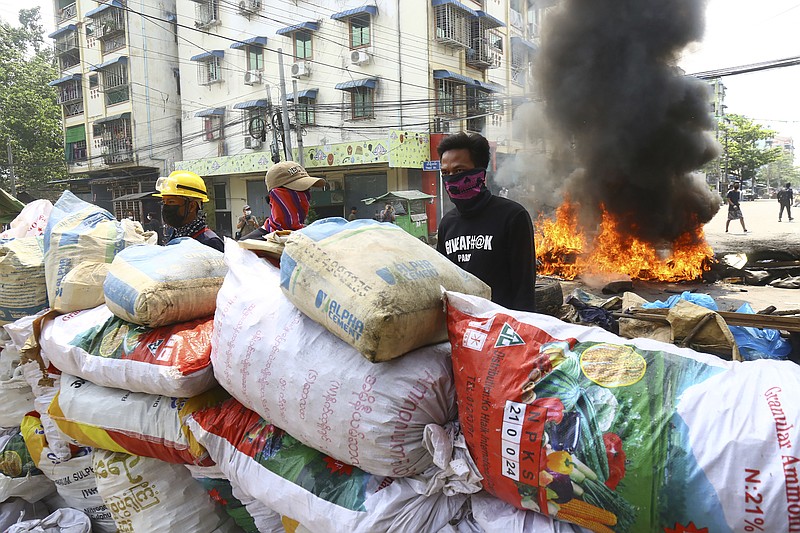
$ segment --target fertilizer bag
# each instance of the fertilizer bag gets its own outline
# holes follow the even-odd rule
[[[348,222],[340,218],[329,218],[317,222],[289,236],[281,260],[281,288],[292,303],[307,315],[353,347],[371,361],[385,361],[402,355],[422,346],[446,340],[445,320],[441,300],[441,287],[489,298],[490,288],[475,277],[455,265],[435,250],[393,224],[383,224],[368,220]]]
[[[150,327],[157,327],[209,316],[214,313],[216,297],[227,270],[224,263],[222,253],[191,238],[183,238],[164,246],[153,245],[132,247],[122,251],[114,258],[104,285],[105,301],[113,313],[126,321]]]
[[[230,269],[219,295],[212,344],[212,364],[217,381],[243,404],[305,444],[373,474],[400,477],[420,473],[432,465],[432,457],[423,444],[423,431],[428,424],[443,425],[456,417],[449,344],[445,343],[425,347],[388,362],[377,364],[367,361],[354,349],[299,311],[278,289],[280,271],[248,250],[240,249],[234,241],[226,241],[225,259]]]
[[[47,307],[47,292],[45,280],[45,272],[43,246],[42,238],[33,236],[14,239],[0,244],[0,325],[13,322],[23,317],[34,314]]]
[[[157,238],[154,232],[144,232],[140,224],[129,220],[118,221],[107,211],[99,207],[81,200],[69,191],[65,191],[53,207],[44,234],[44,260],[48,302],[54,302],[62,292],[64,277],[81,262],[87,261],[111,263],[115,255],[128,246],[140,244],[155,243]]]
[[[95,308],[59,316],[46,323],[39,338],[45,358],[62,371],[88,380],[97,385],[171,397],[194,397],[216,386],[210,361],[213,321],[212,317],[156,328],[150,328],[129,323],[113,315],[106,305]]]
[[[789,531],[800,522],[798,467],[800,463],[800,367],[790,362],[773,361],[733,362],[648,339],[623,339],[603,330],[564,323],[549,316],[507,310],[483,299],[447,292],[446,301],[460,419],[469,449],[484,478],[484,489],[518,508],[539,511],[594,531],[640,533],[679,531],[739,532],[752,530]]]

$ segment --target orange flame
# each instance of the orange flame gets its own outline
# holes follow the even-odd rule
[[[650,244],[619,231],[617,220],[601,206],[602,216],[599,231],[590,244],[577,221],[577,205],[565,201],[556,211],[554,220],[540,215],[535,224],[537,239],[536,243],[537,273],[572,279],[582,273],[624,274],[633,279],[666,281],[672,282],[698,279],[709,267],[714,250],[706,243],[701,224],[694,232],[687,232],[670,243],[670,249],[660,253]]]

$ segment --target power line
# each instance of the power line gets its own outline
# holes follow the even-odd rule
[[[800,65],[800,56],[799,56],[751,64],[742,66],[725,68],[700,72],[689,75],[705,80],[742,74],[761,71]]]

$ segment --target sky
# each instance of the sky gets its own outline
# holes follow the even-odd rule
[[[800,56],[800,0],[708,0],[706,14],[706,31],[703,41],[692,45],[685,52],[679,64],[688,74],[699,72]],[[796,162],[800,163],[800,124],[800,65],[778,69],[726,77],[722,81],[726,88],[726,112],[744,115],[784,135],[793,137],[797,150]],[[27,5],[41,5],[46,33],[54,29],[52,0],[28,0]],[[16,25],[19,0],[0,0],[0,17]]]

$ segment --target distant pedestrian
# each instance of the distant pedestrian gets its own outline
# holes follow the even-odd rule
[[[793,202],[793,191],[791,187],[791,183],[787,182],[784,188],[777,192],[777,198],[780,206],[779,217],[779,222],[781,222],[783,213],[785,208],[789,221],[793,220],[791,213],[791,209]]]
[[[357,213],[357,208],[355,207],[351,207],[350,213],[347,218],[348,221],[353,221],[357,219],[358,218]]]
[[[741,196],[738,183],[733,183],[726,196],[726,201],[728,204],[728,214],[725,231],[728,232],[730,222],[737,219],[739,220],[745,233],[749,232],[746,228],[740,205]]]
[[[236,240],[240,240],[243,235],[247,235],[258,229],[259,225],[258,219],[252,213],[251,207],[248,205],[243,206],[243,215],[239,217],[236,228],[237,228],[236,235],[235,233]]]
[[[164,245],[164,236],[163,225],[155,212],[149,212],[147,215],[147,219],[143,227],[146,230],[155,232],[157,236],[157,245]]]
[[[384,209],[380,215],[382,222],[387,222],[394,223],[396,219],[395,211],[393,207],[390,203],[386,203]]]

